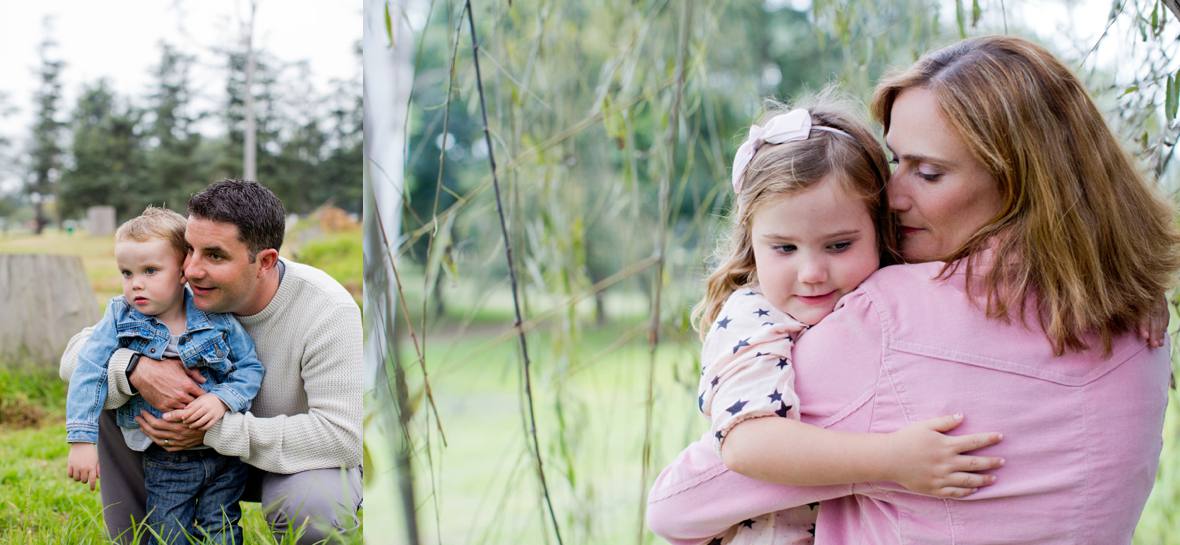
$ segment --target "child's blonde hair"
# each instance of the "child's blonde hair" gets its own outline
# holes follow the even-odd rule
[[[744,171],[730,216],[731,226],[727,235],[719,244],[714,259],[718,264],[707,278],[705,297],[693,308],[693,324],[703,338],[732,292],[756,280],[755,262],[751,239],[751,218],[760,207],[773,199],[805,190],[833,173],[851,194],[861,198],[874,221],[882,266],[900,262],[894,216],[889,212],[885,192],[885,185],[890,174],[888,162],[881,146],[847,101],[830,90],[825,90],[811,99],[796,105],[810,111],[812,129],[808,138],[779,144],[762,144]],[[758,122],[762,124],[788,110],[781,104],[768,100],[768,110]],[[830,127],[846,134],[840,134],[814,127]]]
[[[184,237],[186,224],[186,219],[178,213],[166,208],[148,206],[141,215],[131,219],[122,224],[116,232],[115,237],[116,242],[125,241],[145,242],[151,239],[159,239],[168,242],[183,261],[187,251],[187,244]]]

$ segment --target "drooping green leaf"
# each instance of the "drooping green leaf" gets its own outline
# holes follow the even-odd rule
[[[1159,24],[1159,1],[1153,3],[1153,9],[1151,13],[1150,20],[1153,35],[1158,36],[1160,31]]]
[[[973,0],[972,5],[972,11],[971,24],[972,28],[976,28],[980,19],[982,15],[982,10],[980,4],[978,0]]]
[[[1175,117],[1177,109],[1177,89],[1175,76],[1169,75],[1167,78],[1165,92],[1165,112],[1166,120],[1170,123]]]
[[[386,31],[390,46],[391,47],[395,47],[395,41],[393,31],[392,19],[390,11],[390,5],[388,1],[384,5],[384,22]]]

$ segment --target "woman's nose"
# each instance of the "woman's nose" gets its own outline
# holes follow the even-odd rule
[[[903,212],[909,210],[912,205],[912,201],[910,197],[904,181],[895,173],[890,178],[886,186],[886,192],[889,208],[896,211]]]

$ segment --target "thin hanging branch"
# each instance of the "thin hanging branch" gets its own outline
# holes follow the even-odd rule
[[[444,447],[447,446],[446,436],[441,423],[441,418],[434,400],[422,349],[412,324],[401,279],[392,252],[386,250],[382,252],[386,257],[393,272],[397,295],[397,303],[401,308],[405,323],[409,329],[409,334],[416,353],[420,369],[423,374],[423,387],[431,410],[434,414],[437,428]],[[377,219],[377,224],[385,249],[391,248],[386,229],[379,213]],[[393,308],[394,302],[387,300],[387,306]]]
[[[680,121],[680,112],[685,80],[685,66],[688,44],[688,30],[690,22],[692,2],[683,2],[681,6],[677,43],[676,82],[669,119],[667,138],[667,165],[659,184],[657,237],[655,243],[655,255],[657,259],[653,276],[653,296],[648,338],[649,346],[649,356],[645,413],[644,436],[642,449],[637,544],[642,545],[645,534],[646,491],[651,454],[651,437],[654,402],[654,381],[661,320],[661,305],[664,271],[666,263],[667,229],[670,211],[670,186],[674,173]]]
[[[529,430],[538,476],[558,545],[563,545],[563,541],[545,476],[537,431],[531,380],[530,360],[525,332],[520,328],[523,322],[517,281],[512,253],[511,240],[509,236],[497,173],[494,152],[488,123],[486,103],[479,62],[479,47],[470,0],[466,0],[465,7],[471,38],[477,89],[480,101],[483,130],[491,171],[492,183],[505,250],[514,307],[515,319],[514,325],[519,331],[518,337],[523,363],[524,386],[529,418]]]
[[[432,255],[439,228],[438,208],[443,187],[448,143],[451,138],[449,132],[449,116],[453,93],[456,71],[456,63],[462,25],[462,16],[455,30],[455,34],[449,64],[449,77],[446,98],[444,102],[442,128],[443,142],[440,148],[438,160],[438,169],[429,225],[431,230],[427,245],[426,257],[428,264]],[[423,295],[431,293],[432,289],[430,278],[432,272],[428,267],[423,276]],[[428,296],[424,296],[422,302],[420,328],[426,330]],[[422,342],[422,350],[423,358],[426,351],[426,339],[424,335]],[[438,282],[439,272],[434,271],[434,283]]]

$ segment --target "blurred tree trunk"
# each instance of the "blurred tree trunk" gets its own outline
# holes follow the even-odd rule
[[[249,18],[244,26],[245,34],[244,38],[246,59],[245,80],[245,119],[243,169],[243,180],[257,181],[256,152],[257,152],[255,106],[253,87],[255,77],[256,61],[253,40],[257,2],[252,0],[249,4]]]
[[[413,58],[414,37],[407,18],[411,10],[422,12],[426,9],[414,0],[366,0],[364,5],[363,52],[364,212],[364,270],[368,335],[365,353],[365,391],[376,389],[378,417],[386,422],[384,428],[392,444],[395,460],[394,472],[398,480],[395,496],[400,501],[408,545],[420,544],[416,515],[411,448],[406,432],[412,413],[404,374],[398,361],[395,329],[398,294],[392,259],[396,254],[403,195],[407,121],[414,73]],[[386,376],[387,362],[391,362],[395,377]],[[394,543],[403,542],[396,537],[384,535]]]
[[[29,159],[30,171],[24,190],[34,205],[35,234],[40,235],[49,222],[45,205],[57,196],[57,181],[62,164],[63,151],[59,136],[63,123],[58,119],[62,90],[60,76],[64,63],[56,57],[57,42],[52,36],[52,18],[46,17],[43,22],[45,37],[39,46],[40,64],[38,71],[40,85],[34,94],[35,114],[32,135],[32,145]]]
[[[596,243],[594,236],[587,236],[584,242],[584,246],[586,258],[585,272],[592,287],[595,286],[601,281],[605,279],[607,275],[601,273],[599,269],[602,265],[596,265],[594,251]],[[594,303],[594,317],[595,325],[599,327],[606,325],[608,318],[605,300],[605,289],[594,289],[593,293]]]

